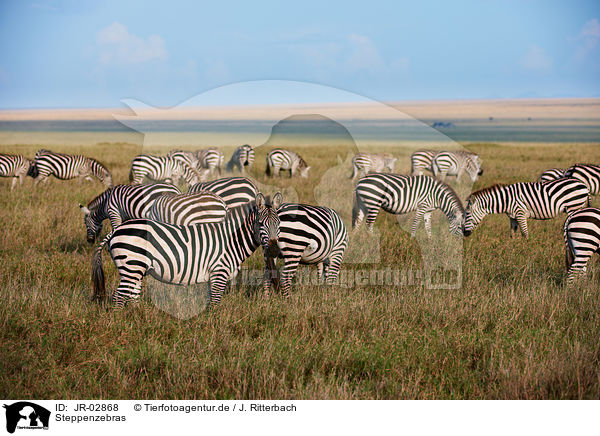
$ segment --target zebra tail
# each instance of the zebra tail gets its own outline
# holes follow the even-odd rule
[[[92,280],[94,293],[91,301],[98,301],[96,302],[101,303],[106,299],[105,279],[102,262],[102,250],[112,235],[112,231],[96,248],[92,256]]]
[[[567,233],[567,229],[570,217],[567,217],[563,227],[563,233],[565,249],[565,260],[566,268],[568,271],[574,261],[574,255],[572,247],[569,241]]]

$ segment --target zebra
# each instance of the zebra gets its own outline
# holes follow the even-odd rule
[[[118,185],[103,192],[90,201],[86,207],[79,203],[79,206],[84,215],[84,222],[86,226],[87,242],[94,243],[101,233],[104,219],[109,219],[113,230],[125,221],[138,218],[147,218],[154,201],[162,195],[174,195],[181,194],[178,188],[171,184],[157,183],[145,185]]]
[[[206,172],[212,176],[214,175],[215,171],[221,176],[221,169],[224,161],[224,157],[223,153],[219,150],[215,148],[211,148],[207,149],[197,150],[197,156],[199,167],[206,170]]]
[[[24,178],[32,172],[33,165],[32,161],[20,155],[0,154],[0,177],[12,177],[11,191],[14,189],[18,180],[21,187],[23,184]]]
[[[584,164],[576,164],[565,170],[565,176],[577,179],[584,183],[589,188],[591,196],[600,194],[600,165]]]
[[[291,203],[282,205],[278,212],[280,223],[279,247],[280,251],[279,258],[283,258],[284,262],[281,281],[281,289],[284,296],[288,297],[292,282],[299,264],[316,264],[319,281],[325,279],[327,284],[334,284],[337,280],[343,256],[348,244],[348,233],[344,224],[338,213],[332,209],[325,207]],[[271,285],[269,270],[270,265],[274,270],[274,263],[270,264],[269,259],[265,255],[265,275],[264,290],[267,295]]]
[[[477,155],[469,152],[463,151],[449,152],[451,151],[444,151],[437,153],[433,159],[432,166],[434,175],[442,181],[445,181],[446,175],[456,175],[456,181],[459,182],[461,176],[465,171],[470,177],[472,182],[476,181],[478,176],[482,175],[483,171],[481,167],[481,163]]]
[[[40,181],[47,182],[49,176],[52,175],[58,179],[67,180],[78,177],[80,185],[84,179],[92,181],[91,175],[96,177],[105,185],[110,188],[114,186],[110,172],[101,163],[94,159],[81,155],[70,155],[61,153],[57,153],[47,150],[42,149],[37,152],[34,159],[34,163],[35,169],[31,172],[37,175],[33,181],[36,186]]]
[[[132,185],[137,185],[142,183],[145,177],[153,181],[164,181],[177,184],[182,176],[190,186],[201,181],[202,176],[195,168],[193,164],[184,152],[174,152],[167,156],[137,155],[132,161],[129,178]]]
[[[431,212],[439,208],[449,220],[449,232],[458,236],[462,235],[462,226],[464,210],[461,202],[454,190],[444,183],[430,176],[423,175],[417,176],[377,173],[363,177],[358,181],[354,194],[353,218],[352,216],[353,229],[357,229],[365,217],[368,231],[373,233],[373,226],[380,209],[393,214],[403,214],[413,211],[417,211],[411,229],[411,236],[415,237],[421,219],[423,219],[426,231],[429,238],[431,237]]]
[[[94,251],[92,258],[92,279],[94,291],[94,300],[103,301],[105,297],[105,282],[102,261],[102,251],[105,246],[111,256],[120,276],[120,283],[111,300],[116,307],[123,307],[128,300],[137,300],[140,294],[142,278],[148,274],[163,282],[182,285],[187,285],[208,282],[210,290],[210,306],[218,305],[227,281],[238,271],[242,263],[260,246],[269,257],[278,257],[279,219],[277,212],[282,200],[281,193],[276,193],[270,206],[260,192],[254,201],[229,210],[224,222],[181,226],[142,219],[128,221],[106,236]]]
[[[589,207],[574,212],[568,215],[563,227],[563,232],[566,258],[567,278],[567,285],[573,284],[578,277],[586,272],[586,267],[589,260],[594,253],[600,254],[600,209]]]
[[[246,144],[236,148],[231,158],[227,164],[226,169],[229,172],[233,172],[234,167],[237,167],[238,171],[240,171],[243,175],[247,166],[248,173],[249,172],[254,162],[255,158],[255,154],[254,150],[251,146]]]
[[[390,173],[394,171],[395,162],[398,160],[388,153],[383,154],[365,153],[358,153],[352,158],[353,170],[352,174],[350,177],[353,182],[360,173],[364,175],[374,172],[382,172],[386,169],[388,169]]]
[[[155,200],[148,213],[148,218],[152,220],[173,224],[182,225],[189,225],[203,223],[219,222],[224,220],[227,212],[228,208],[222,198],[215,194],[207,191],[191,194],[180,194],[162,195]]]
[[[519,227],[524,237],[528,238],[527,218],[544,220],[555,217],[562,212],[568,213],[587,206],[589,202],[589,190],[586,185],[579,181],[571,178],[562,178],[548,182],[526,182],[507,185],[496,185],[474,192],[468,197],[465,212],[464,235],[469,236],[486,215],[493,213],[497,214],[506,213],[510,220],[511,236],[514,236]]]
[[[540,182],[544,182],[553,181],[560,178],[565,177],[565,174],[566,170],[564,169],[557,168],[553,168],[545,171],[541,174],[538,181]]]
[[[298,171],[302,178],[308,178],[308,172],[311,167],[307,165],[303,158],[293,151],[282,149],[274,149],[269,152],[266,157],[267,166],[266,171],[266,175],[274,177],[279,174],[280,170],[290,170],[290,178],[294,176]]]
[[[242,204],[246,203],[255,199],[258,193],[258,189],[252,180],[244,177],[231,177],[218,179],[210,182],[199,183],[194,185],[189,188],[188,193],[196,193],[204,191],[209,191],[217,195],[223,199],[228,208],[232,208]]]
[[[432,164],[433,160],[438,152],[433,150],[419,150],[414,152],[411,156],[411,176],[422,175],[424,170],[427,170],[433,173],[433,169]]]

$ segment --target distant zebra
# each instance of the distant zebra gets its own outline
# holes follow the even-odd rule
[[[228,208],[232,208],[251,201],[255,199],[258,193],[258,189],[252,180],[244,177],[231,177],[214,180],[210,182],[199,183],[190,187],[188,193],[196,193],[204,191],[209,191],[217,195],[223,199]]]
[[[578,277],[586,272],[588,261],[594,253],[600,254],[600,208],[585,208],[569,214],[563,226],[563,232],[565,248],[567,273],[567,284],[569,285],[575,282]]]
[[[375,172],[382,172],[386,169],[393,173],[394,169],[395,163],[398,160],[388,153],[383,154],[365,153],[358,153],[352,158],[353,172],[350,177],[353,182],[360,173],[364,175]]]
[[[461,236],[463,216],[464,211],[460,200],[452,188],[440,181],[430,176],[412,176],[378,173],[366,176],[358,181],[354,195],[353,218],[353,228],[358,228],[365,217],[368,231],[372,232],[374,223],[380,209],[393,214],[404,214],[410,212],[417,211],[411,229],[411,236],[415,237],[419,222],[423,219],[427,235],[431,238],[431,212],[439,208],[445,215],[449,222],[449,231],[453,234]]]
[[[468,197],[465,213],[464,235],[468,237],[487,214],[500,214],[505,213],[510,219],[511,237],[519,227],[524,237],[528,238],[527,218],[543,220],[556,217],[561,212],[572,212],[588,205],[589,197],[589,190],[586,185],[579,181],[571,178],[562,178],[549,182],[529,182],[506,185],[495,185],[475,192]]]
[[[325,279],[328,284],[334,284],[337,280],[341,264],[348,242],[348,233],[338,213],[332,209],[325,207],[297,204],[284,204],[278,211],[280,222],[280,234],[279,238],[280,256],[284,261],[281,277],[281,289],[284,296],[288,297],[292,282],[299,264],[316,264],[319,280]],[[266,268],[265,273],[265,293],[268,293],[270,287],[269,260],[265,259]]]
[[[24,179],[30,172],[33,162],[25,157],[18,155],[0,154],[0,177],[11,177],[13,178],[11,186],[12,191],[15,187],[18,181],[21,186],[22,186]]]
[[[87,233],[87,241],[93,243],[99,236],[102,230],[103,221],[108,218],[114,231],[123,221],[139,218],[147,218],[154,201],[161,196],[167,194],[176,195],[182,193],[173,185],[160,183],[144,185],[118,185],[103,192],[89,202],[87,206],[79,205],[84,215],[84,221]]]
[[[424,170],[427,170],[433,173],[433,169],[432,165],[434,157],[440,151],[430,150],[419,150],[414,152],[411,156],[411,176],[422,175]]]
[[[267,162],[266,175],[274,177],[279,175],[280,170],[290,170],[290,179],[298,172],[302,178],[308,178],[308,172],[311,167],[307,165],[303,158],[293,151],[282,149],[274,149],[267,154],[266,161]]]
[[[564,177],[565,175],[566,170],[558,168],[553,168],[545,171],[541,174],[539,178],[539,182],[544,182],[553,181],[560,178]]]
[[[279,192],[273,199],[272,206],[267,205],[264,195],[258,194],[255,201],[230,209],[224,222],[186,226],[177,226],[144,219],[128,221],[109,234],[95,250],[92,259],[92,278],[94,289],[94,299],[101,301],[105,299],[105,282],[102,264],[102,249],[106,246],[117,268],[120,278],[120,283],[112,298],[113,303],[118,307],[123,307],[128,300],[137,300],[141,291],[141,283],[144,276],[148,274],[162,282],[185,285],[209,282],[211,306],[219,303],[227,281],[239,270],[241,264],[261,245],[268,256],[274,257],[278,256],[279,220],[276,210],[280,206],[282,198]]]
[[[442,181],[444,181],[447,175],[456,175],[456,181],[459,182],[461,176],[465,171],[470,177],[472,182],[476,181],[478,176],[483,174],[483,170],[481,168],[481,163],[477,155],[466,151],[457,151],[453,152],[447,151],[443,151],[436,154],[432,163],[433,171],[434,175]]]
[[[251,146],[246,144],[236,148],[231,158],[227,164],[226,169],[228,172],[232,172],[235,166],[243,175],[247,167],[247,171],[249,172],[254,162],[255,158],[255,154],[254,150]]]
[[[221,175],[221,170],[224,161],[224,157],[223,153],[219,150],[215,148],[210,148],[197,151],[197,156],[200,168],[206,170],[208,174],[212,177],[215,173],[215,172]]]
[[[34,161],[35,171],[37,175],[34,180],[35,186],[41,181],[46,183],[50,175],[63,180],[68,180],[78,177],[80,185],[84,179],[92,181],[91,175],[96,177],[108,187],[113,187],[113,182],[110,172],[99,162],[95,159],[80,155],[72,155],[57,153],[42,149],[36,153]]]
[[[137,185],[142,183],[145,177],[155,182],[165,181],[169,183],[178,184],[181,177],[190,185],[200,182],[201,176],[184,152],[175,152],[167,156],[138,155],[132,161],[130,173],[130,180],[132,185]]]
[[[189,225],[201,223],[209,223],[220,222],[224,220],[228,209],[224,201],[217,195],[207,191],[191,194],[163,195],[157,198],[148,213],[148,218],[153,220],[171,224],[184,225]]]
[[[596,195],[600,194],[600,165],[584,164],[577,164],[572,166],[565,171],[565,176],[574,178],[579,180],[585,184],[589,189],[591,195]]]

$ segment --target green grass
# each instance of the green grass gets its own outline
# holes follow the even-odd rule
[[[529,221],[530,239],[510,238],[506,216],[489,216],[464,243],[463,287],[451,290],[429,290],[420,285],[344,287],[307,285],[295,286],[290,300],[274,294],[266,299],[257,285],[232,288],[217,308],[185,320],[159,310],[150,297],[147,278],[141,303],[116,312],[91,304],[90,262],[92,247],[86,243],[83,219],[77,204],[87,202],[103,189],[99,182],[83,184],[54,180],[38,190],[31,190],[30,178],[24,188],[9,192],[9,179],[0,182],[0,396],[6,398],[52,398],[273,399],[535,399],[600,398],[600,290],[597,257],[592,263],[589,278],[573,289],[564,288],[564,255],[561,230],[564,216],[550,221]],[[599,145],[562,146],[473,144],[468,147],[481,155],[486,170],[474,189],[495,183],[533,180],[546,168],[580,162],[600,162]],[[294,188],[300,201],[311,202],[328,197],[349,224],[350,186],[348,165],[336,173],[337,155],[344,160],[350,148],[342,146],[302,148],[301,152],[313,167],[310,180],[282,180],[284,186]],[[416,241],[406,232],[413,214],[399,219],[383,213],[377,219],[382,262],[374,266],[413,271],[423,268],[421,244],[424,232],[422,226]],[[80,152],[99,158],[113,171],[115,182],[126,183],[131,158],[141,150],[135,145],[105,144],[85,147],[65,147],[63,151]],[[116,270],[105,251],[104,262],[108,289],[116,289]],[[352,251],[373,246],[373,239],[361,232],[351,238]],[[400,158],[398,172],[408,171],[410,149],[386,148]],[[38,146],[4,146],[1,151],[33,155]],[[267,183],[263,174],[265,149],[257,151],[257,181]],[[263,267],[259,252],[244,265],[253,270]],[[346,263],[345,270],[371,269],[370,265]],[[436,215],[444,232],[448,225]]]

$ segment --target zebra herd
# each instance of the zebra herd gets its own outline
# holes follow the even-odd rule
[[[283,202],[280,192],[271,200],[260,193],[255,183],[243,175],[252,168],[255,159],[253,147],[244,144],[235,150],[226,167],[227,172],[237,168],[243,176],[206,181],[209,176],[221,175],[224,157],[222,152],[214,148],[194,152],[174,150],[165,156],[138,155],[132,160],[129,185],[113,185],[111,174],[99,161],[83,156],[69,155],[43,150],[37,152],[33,161],[21,156],[0,155],[0,175],[13,178],[11,189],[28,174],[36,185],[52,175],[60,179],[78,178],[80,182],[96,177],[109,188],[85,205],[81,204],[88,242],[95,243],[102,232],[103,220],[110,220],[112,228],[95,249],[92,258],[93,300],[105,301],[106,293],[101,251],[106,248],[118,270],[120,282],[111,299],[117,308],[140,297],[142,277],[149,275],[163,282],[184,285],[209,282],[210,305],[218,304],[226,284],[238,274],[242,263],[261,246],[265,260],[264,291],[267,295],[274,283],[284,295],[289,296],[293,279],[300,264],[316,265],[319,279],[331,285],[336,282],[350,237],[339,213],[328,207]],[[352,160],[352,182],[358,179],[353,192],[352,227],[356,233],[364,220],[370,233],[380,209],[392,214],[415,213],[410,235],[415,238],[421,220],[430,239],[432,211],[438,209],[448,218],[450,234],[468,237],[488,214],[506,214],[510,220],[511,236],[519,229],[528,238],[527,219],[550,219],[561,213],[568,213],[563,229],[569,285],[584,271],[592,253],[600,253],[600,210],[589,207],[590,196],[600,194],[600,165],[577,164],[564,170],[554,168],[543,173],[538,181],[492,186],[469,194],[464,205],[454,189],[445,182],[448,176],[455,176],[457,183],[465,172],[473,182],[483,173],[481,161],[476,154],[464,151],[419,150],[411,155],[411,175],[394,174],[396,158],[389,154],[357,153]],[[277,148],[266,154],[267,175],[273,177],[284,171],[307,179],[310,167],[302,157],[293,151]],[[283,258],[280,280],[274,280],[275,261]],[[177,185],[183,178],[189,186],[187,193],[181,192]]]

